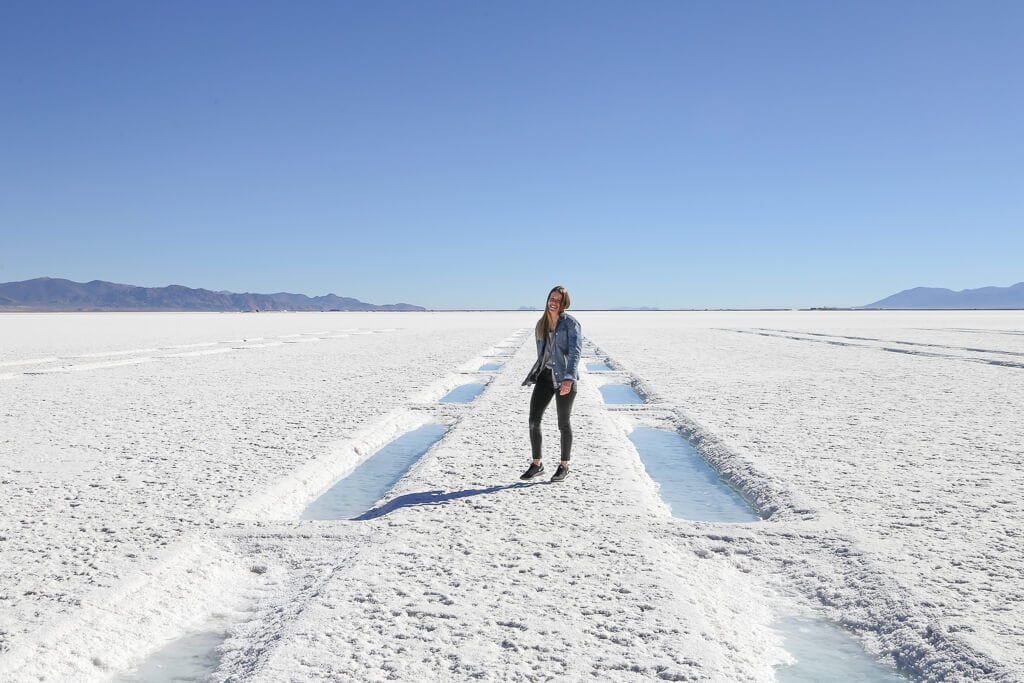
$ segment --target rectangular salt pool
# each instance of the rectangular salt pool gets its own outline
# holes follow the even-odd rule
[[[152,655],[133,671],[112,678],[112,683],[170,683],[208,680],[220,664],[220,654],[219,647],[225,640],[228,634],[224,631],[216,630],[186,635],[168,644]]]
[[[621,384],[606,384],[599,387],[601,393],[605,404],[625,405],[632,404],[643,404],[644,400],[636,391],[632,386]]]
[[[454,388],[446,395],[440,399],[440,403],[467,403],[473,401],[486,388],[486,384],[480,383],[470,383]]]
[[[405,473],[423,455],[446,434],[447,426],[436,424],[427,424],[405,434],[387,444],[311,504],[300,517],[309,520],[325,520],[352,519],[369,510]]]
[[[659,484],[659,496],[670,506],[673,516],[696,521],[731,522],[749,522],[761,519],[742,496],[719,477],[690,444],[679,433],[639,426],[629,436],[639,453],[647,473]]]
[[[872,657],[865,651],[851,634],[824,620],[793,617],[778,622],[776,629],[784,637],[784,648],[796,659],[795,664],[778,668],[776,680],[780,683],[818,683],[822,681],[857,681],[867,683],[904,683],[908,680]]]

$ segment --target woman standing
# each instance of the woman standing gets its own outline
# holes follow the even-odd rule
[[[533,384],[529,416],[529,431],[533,461],[520,478],[528,481],[543,472],[541,419],[552,398],[556,398],[557,419],[560,432],[561,461],[550,481],[563,481],[568,474],[572,442],[570,415],[577,392],[578,366],[582,347],[580,323],[564,311],[570,307],[569,293],[564,287],[556,286],[549,293],[544,312],[535,329],[538,357],[523,385]]]

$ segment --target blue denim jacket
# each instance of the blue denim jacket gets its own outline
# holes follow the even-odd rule
[[[582,349],[582,340],[581,327],[578,321],[570,315],[563,312],[558,319],[555,330],[555,342],[551,357],[555,387],[565,380],[578,381],[578,366]],[[537,339],[538,363],[542,357],[543,353],[544,339]]]

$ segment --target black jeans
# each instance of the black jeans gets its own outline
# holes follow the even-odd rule
[[[532,457],[536,460],[541,459],[542,434],[541,429],[541,419],[552,398],[556,399],[558,426],[560,432],[561,460],[569,462],[572,443],[572,431],[570,423],[571,410],[577,393],[575,381],[570,392],[563,396],[558,394],[558,390],[553,387],[554,378],[551,370],[543,370],[537,380],[531,397],[529,419],[529,431],[532,453]]]

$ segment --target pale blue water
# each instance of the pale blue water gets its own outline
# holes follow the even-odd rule
[[[471,384],[462,385],[452,390],[438,401],[442,403],[468,403],[474,399],[485,389],[486,385],[481,383],[469,383]]]
[[[588,372],[608,372],[613,371],[611,367],[604,363],[589,363],[585,365]]]
[[[696,521],[731,522],[747,522],[761,520],[745,499],[719,476],[681,435],[673,432],[639,426],[629,436],[639,453],[648,475],[660,484],[659,495],[670,506],[673,516]]]
[[[908,680],[874,659],[862,648],[853,636],[842,629],[824,620],[804,618],[788,618],[776,624],[776,629],[783,635],[785,648],[797,661],[794,665],[777,668],[777,682],[782,683],[821,683],[825,682],[904,683]]]
[[[208,631],[185,636],[170,643],[149,657],[134,671],[114,678],[112,683],[187,683],[208,680],[220,663],[221,656],[218,648],[226,638],[227,634],[222,631]]]
[[[479,367],[479,371],[497,371],[504,365],[501,363],[487,363]]]
[[[371,509],[374,503],[381,498],[429,448],[442,438],[448,427],[436,424],[426,424],[397,438],[384,446],[311,504],[302,514],[301,519],[318,520],[352,519]]]
[[[599,388],[602,395],[603,399],[606,404],[643,404],[644,402],[634,388],[628,385],[618,384],[605,384]]]

